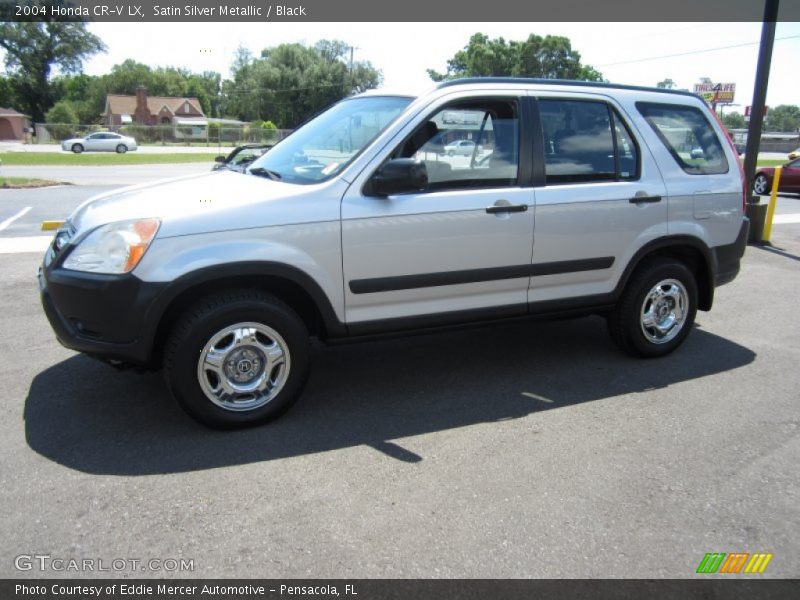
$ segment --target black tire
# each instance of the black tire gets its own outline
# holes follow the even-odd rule
[[[180,405],[192,418],[209,427],[219,429],[232,429],[251,426],[275,419],[288,409],[299,397],[308,375],[309,363],[309,336],[305,324],[291,308],[270,294],[254,290],[234,290],[208,296],[189,308],[174,326],[166,342],[163,362],[165,379],[170,392]],[[199,371],[199,361],[205,347],[215,335],[226,328],[241,323],[255,323],[270,328],[279,334],[288,349],[288,375],[276,395],[261,406],[245,410],[232,410],[218,405],[203,391]]]
[[[79,144],[73,144],[72,149],[71,147],[72,152],[78,154],[83,153],[84,149],[83,145]]]
[[[758,195],[762,195],[769,194],[770,191],[768,178],[763,173],[759,173],[754,179],[753,188],[754,193]]]
[[[119,154],[123,154],[127,152],[128,150],[127,146],[123,144],[119,144],[116,148],[116,152]]]
[[[449,150],[447,153],[448,156],[453,157],[455,155],[455,151],[453,150]]]
[[[685,339],[691,331],[696,316],[698,295],[696,279],[693,273],[684,263],[668,258],[654,258],[647,261],[638,267],[629,281],[618,303],[608,315],[608,327],[612,338],[621,350],[633,356],[651,358],[663,356],[675,350]],[[658,341],[653,341],[654,334],[660,334],[655,329],[646,327],[643,323],[643,313],[646,306],[651,306],[652,302],[645,305],[646,300],[660,282],[677,281],[680,285],[671,284],[661,289],[678,290],[682,287],[685,293],[682,325],[670,331]]]

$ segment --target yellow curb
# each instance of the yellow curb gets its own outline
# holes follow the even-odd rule
[[[61,227],[64,223],[64,221],[43,221],[41,227],[41,231],[49,231],[56,230]]]

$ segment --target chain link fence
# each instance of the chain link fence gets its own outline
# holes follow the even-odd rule
[[[184,125],[153,125],[129,124],[111,128],[102,125],[80,124],[34,123],[35,137],[32,141],[39,144],[58,143],[64,140],[74,138],[81,138],[98,131],[113,131],[136,139],[138,144],[170,145],[179,146],[236,146],[248,143],[276,143],[290,134],[292,130],[272,129],[248,125],[236,126],[219,124],[211,122],[206,126]]]

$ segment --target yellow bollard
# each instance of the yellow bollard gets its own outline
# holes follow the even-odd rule
[[[782,166],[776,167],[774,172],[770,199],[765,220],[762,238],[762,242],[770,242],[772,226],[775,209],[777,202],[777,197]]]

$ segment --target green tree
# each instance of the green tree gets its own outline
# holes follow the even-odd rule
[[[791,132],[796,133],[800,128],[800,107],[793,105],[780,105],[769,109],[766,119],[766,128],[768,131],[781,132]]]
[[[658,82],[656,85],[656,87],[664,89],[674,89],[677,87],[674,81],[670,78],[667,78]]]
[[[76,125],[79,121],[77,116],[73,108],[69,102],[65,101],[59,101],[46,114],[46,122],[50,124],[65,124]]]
[[[51,87],[51,76],[55,67],[63,73],[72,73],[80,71],[83,60],[98,52],[106,50],[103,42],[96,36],[88,31],[85,23],[74,22],[0,22],[0,47],[5,50],[5,63],[10,72],[16,75],[18,83],[17,93],[21,102],[20,110],[30,115],[34,121],[41,121],[54,102]]]
[[[52,136],[58,139],[63,139],[69,137],[74,129],[74,125],[78,124],[78,118],[70,102],[66,101],[59,101],[46,113],[46,118],[47,128]]]
[[[9,76],[0,76],[0,107],[8,107],[20,110],[22,109],[22,102],[17,92],[19,85],[18,78],[13,75]]]
[[[261,141],[266,142],[275,142],[277,139],[277,126],[271,121],[260,122],[259,127],[261,131],[260,137]]]
[[[231,79],[222,83],[222,99],[221,114],[245,121],[271,120],[280,128],[293,128],[324,108],[344,97],[379,85],[382,75],[369,62],[359,61],[350,62],[350,46],[344,42],[323,40],[311,47],[298,44],[284,44],[262,50],[260,57],[254,57],[243,48],[237,50],[231,70]]]
[[[152,67],[129,59],[111,68],[111,72],[103,77],[103,85],[107,94],[119,94],[134,95],[138,86],[144,86],[150,96],[197,97],[204,112],[207,116],[217,116],[216,108],[219,103],[221,88],[221,75],[215,72],[209,71],[197,74],[184,69],[172,67]]]
[[[591,66],[581,64],[581,54],[572,48],[569,38],[562,36],[539,36],[531,33],[525,41],[507,41],[501,37],[493,39],[482,33],[475,33],[471,37],[467,45],[447,61],[447,70],[444,74],[428,68],[428,75],[435,81],[478,76],[504,76],[550,78],[595,81],[603,81],[602,74]]]
[[[723,125],[728,129],[742,129],[746,127],[746,123],[743,115],[737,112],[733,112],[729,113],[723,114],[722,119]]]
[[[68,102],[77,116],[79,124],[92,124],[99,123],[101,114],[105,108],[106,90],[102,77],[79,74],[75,75],[68,75],[56,78],[52,81],[53,99]]]

